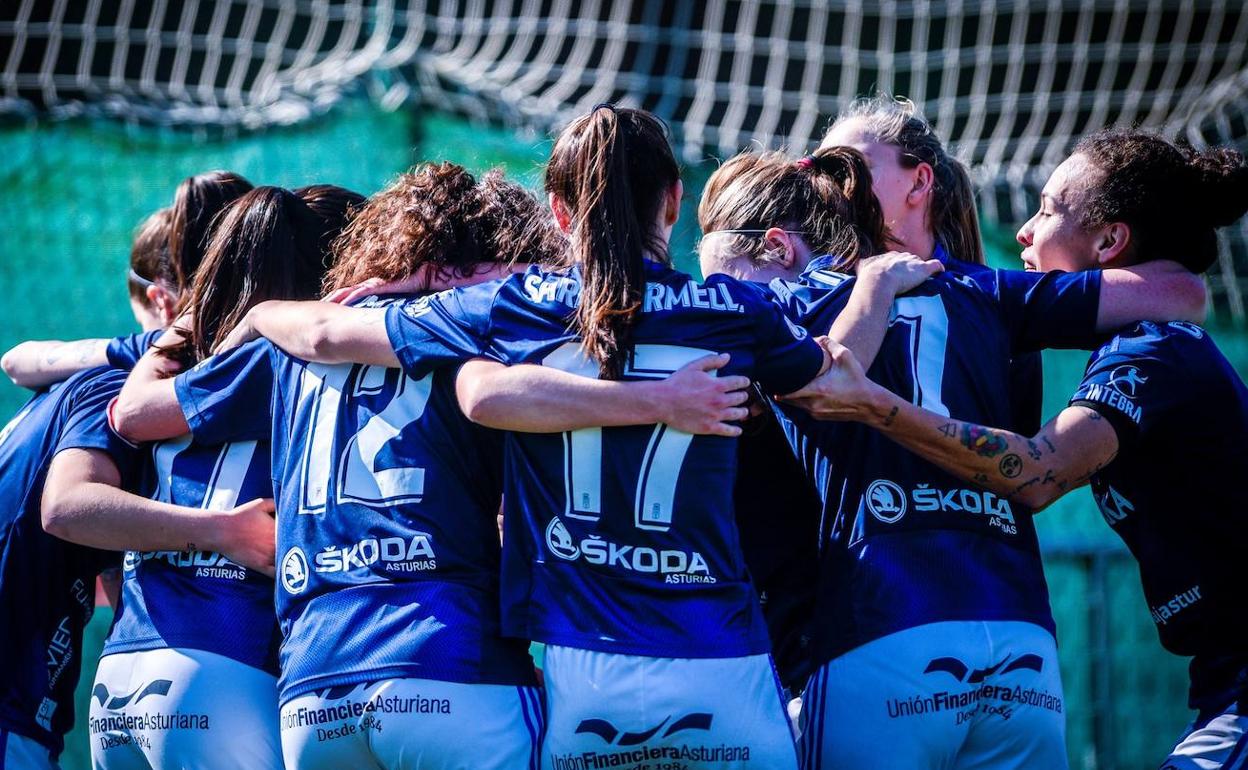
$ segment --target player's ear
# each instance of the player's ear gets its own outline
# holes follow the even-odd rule
[[[792,235],[781,228],[771,227],[764,234],[764,251],[770,262],[787,270],[793,268],[797,258],[797,251]]]
[[[169,327],[175,320],[177,297],[158,283],[154,283],[146,288],[146,295],[162,327]]]
[[[681,180],[677,179],[667,192],[665,203],[664,220],[665,225],[669,227],[675,224],[679,216],[681,200],[683,196],[683,184]]]
[[[934,171],[931,165],[925,162],[920,162],[913,170],[912,185],[910,190],[907,194],[907,200],[911,203],[917,205],[925,202],[932,192],[934,185]]]
[[[571,216],[567,206],[563,200],[552,193],[548,197],[549,203],[557,226],[562,233],[566,234],[570,234],[570,228]]]
[[[1101,267],[1108,267],[1125,257],[1131,241],[1130,227],[1124,223],[1111,223],[1104,226],[1097,235],[1094,245],[1097,259],[1097,264]]]

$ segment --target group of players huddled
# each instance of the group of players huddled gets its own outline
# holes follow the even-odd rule
[[[1089,135],[1048,179],[1038,212],[1018,232],[1025,272],[985,267],[970,179],[909,102],[880,97],[853,103],[810,156],[751,150],[726,161],[710,178],[699,206],[701,282],[672,268],[668,242],[684,192],[664,124],[648,112],[600,104],[559,133],[544,173],[548,206],[496,171],[477,178],[455,163],[422,163],[370,198],[327,184],[287,191],[216,171],[183,180],[170,207],[151,214],[134,239],[128,285],[143,334],[100,340],[22,343],[3,357],[6,374],[37,392],[0,433],[0,768],[54,768],[68,730],[97,574],[121,568],[119,596],[86,716],[95,768],[692,770],[706,768],[1064,768],[1066,711],[1033,512],[1088,482],[1104,516],[1134,554],[1163,647],[1192,658],[1190,703],[1198,719],[1164,759],[1164,768],[1235,768],[1248,761],[1248,608],[1241,562],[1248,539],[1248,495],[1235,479],[1248,468],[1248,390],[1206,332],[1203,274],[1217,259],[1216,231],[1248,210],[1248,165],[1231,149],[1194,150],[1137,130]],[[1041,425],[1039,350],[1060,347],[1095,351],[1066,408]]]

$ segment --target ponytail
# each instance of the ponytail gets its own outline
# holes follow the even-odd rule
[[[585,354],[599,363],[600,376],[605,379],[621,379],[644,289],[644,262],[647,257],[667,263],[667,243],[654,228],[669,189],[679,181],[679,171],[662,122],[645,111],[600,105],[590,113],[575,120],[559,135],[546,170],[545,190],[566,206],[570,217],[568,258],[581,266],[581,290],[575,320]]]

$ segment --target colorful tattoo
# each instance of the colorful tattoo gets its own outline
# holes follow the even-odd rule
[[[967,423],[963,425],[961,444],[983,457],[993,457],[1002,453],[1008,449],[1008,443],[1005,438],[994,433],[988,429],[975,425]]]

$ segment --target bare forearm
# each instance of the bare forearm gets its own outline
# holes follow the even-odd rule
[[[1114,458],[1111,451],[1107,457],[1087,447],[1062,445],[1074,439],[1063,436],[1063,414],[1068,421],[1072,417],[1065,412],[1032,438],[1009,431],[945,417],[922,409],[877,386],[864,421],[911,451],[965,481],[977,484],[1006,498],[1039,510],[1065,493],[1084,484]],[[1091,421],[1101,421],[1101,416],[1090,410],[1083,410]]]
[[[1113,331],[1127,324],[1143,320],[1162,322],[1180,320],[1203,324],[1207,311],[1207,294],[1203,279],[1175,262],[1155,261],[1123,269],[1103,270],[1101,277],[1101,287],[1097,321],[1097,332]]]
[[[460,403],[466,415],[475,422],[494,428],[523,432],[552,433],[599,426],[619,426],[649,424],[664,421],[662,383],[602,381],[536,365],[498,366],[489,377],[476,376],[466,365],[457,382]]]
[[[67,541],[107,550],[218,550],[222,516],[216,512],[158,502],[132,494],[109,484],[97,482],[82,482],[60,492],[50,491],[44,497],[44,527],[50,533]]]
[[[84,369],[107,364],[108,339],[85,339],[74,341],[27,341],[12,348],[0,358],[0,367],[11,380],[19,386],[33,389],[43,387],[63,380]]]
[[[328,364],[355,363],[397,367],[399,362],[388,338],[384,324],[385,310],[380,308],[359,309],[323,302],[267,301],[258,305],[249,312],[245,323],[250,323],[254,329],[290,355],[304,360]]]

